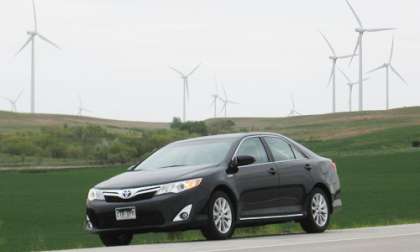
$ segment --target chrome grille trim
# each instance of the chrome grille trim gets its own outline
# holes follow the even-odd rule
[[[117,197],[124,200],[127,200],[142,194],[145,194],[159,191],[160,190],[160,186],[149,186],[145,187],[134,188],[118,189],[110,190],[104,189],[106,190],[101,190],[104,196]],[[129,191],[129,196],[128,196],[124,196],[125,192],[127,194]]]

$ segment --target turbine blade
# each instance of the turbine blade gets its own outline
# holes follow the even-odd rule
[[[348,75],[340,68],[338,68],[340,72],[341,72],[344,77],[349,83],[352,82]]]
[[[332,67],[328,82],[326,87],[328,88],[329,87],[333,77],[334,73],[334,64],[333,67]]]
[[[368,74],[369,74],[377,71],[383,68],[385,68],[385,65],[381,65],[381,66],[375,68],[365,73]]]
[[[20,54],[23,49],[31,42],[34,36],[35,35],[30,35],[29,37],[24,44],[17,52],[18,53],[15,53],[14,57],[15,57],[19,54]]]
[[[215,104],[216,100],[214,99],[213,98],[210,104],[210,108],[211,107]]]
[[[320,34],[323,38],[327,44],[331,51],[334,57],[335,55],[336,57],[336,53],[332,45],[324,34],[320,31],[319,32]]]
[[[23,91],[22,89],[16,98],[15,97],[14,103],[16,103],[20,98],[23,93]]]
[[[187,73],[188,78],[190,76],[200,67],[201,63],[199,64],[188,74]]]
[[[394,30],[397,28],[374,28],[372,29],[365,29],[366,32],[378,32],[385,31]]]
[[[225,96],[224,101],[225,101],[229,100],[228,99],[227,93],[225,88],[223,84],[222,86],[224,94],[224,98]]]
[[[363,26],[361,21],[359,17],[354,9],[348,0],[346,0],[346,2],[353,14],[357,21],[360,26],[360,28],[363,28]]]
[[[387,63],[391,64],[393,58],[394,48],[394,36],[392,39],[391,50],[389,60],[389,62]]]
[[[349,64],[350,66],[352,62],[354,58],[354,57],[356,54],[358,48],[359,48],[362,37],[362,35],[360,32],[357,39],[357,42],[353,52],[353,56],[351,58],[349,62]]]
[[[182,72],[178,70],[173,67],[170,66],[168,67],[182,76],[185,76]]]
[[[38,29],[37,19],[37,15],[36,11],[35,0],[32,0],[33,10],[34,25],[34,29],[36,33]]]
[[[7,101],[12,104],[14,102],[12,100],[6,97],[0,97],[2,99],[6,101]]]
[[[219,112],[220,113],[226,110],[227,104],[227,102],[224,102],[222,108]]]
[[[61,49],[57,44],[48,39],[44,36],[38,33],[37,34],[40,38],[54,47],[58,48],[56,49]]]
[[[390,66],[391,70],[406,84],[408,84],[406,81],[398,71],[391,65]]]
[[[359,55],[356,54],[353,54],[349,55],[339,56],[336,58],[340,59],[344,59],[354,57]]]

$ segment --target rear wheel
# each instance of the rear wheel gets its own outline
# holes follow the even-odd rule
[[[328,227],[330,219],[330,206],[327,195],[323,190],[319,188],[315,188],[312,192],[308,198],[308,201],[306,205],[306,218],[300,222],[302,228],[308,233],[320,233],[325,231]]]
[[[220,240],[227,239],[231,237],[234,231],[235,225],[235,219],[234,208],[232,203],[228,195],[221,191],[216,191],[211,197],[209,202],[208,213],[208,221],[206,225],[201,230],[203,235],[209,240]]]
[[[105,246],[119,246],[128,245],[131,243],[133,236],[133,234],[129,233],[101,233],[99,235],[102,242]]]

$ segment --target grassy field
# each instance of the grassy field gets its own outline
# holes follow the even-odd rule
[[[286,118],[230,118],[235,123],[233,131],[268,131],[279,132],[298,140],[319,153],[332,158],[336,161],[342,182],[344,208],[333,217],[332,228],[342,228],[420,222],[420,202],[417,197],[420,190],[420,149],[411,147],[414,141],[420,141],[420,106],[386,111],[377,111],[305,116]],[[114,167],[105,168],[74,169],[51,171],[43,170],[9,171],[0,172],[0,251],[26,251],[101,246],[98,238],[85,232],[83,227],[85,198],[88,189],[99,181],[124,171],[125,167]],[[27,134],[27,143],[31,143],[35,138],[31,131],[43,130],[52,134],[36,141],[51,143],[53,138],[58,142],[67,146],[71,143],[88,149],[98,148],[98,143],[105,143],[110,149],[105,153],[126,153],[127,150],[118,145],[122,143],[132,147],[134,143],[139,144],[138,151],[143,152],[176,138],[189,137],[188,133],[178,132],[171,130],[163,134],[152,134],[146,139],[136,140],[133,136],[133,129],[156,129],[169,128],[167,123],[158,123],[131,122],[62,115],[35,115],[0,112],[0,147],[5,146],[5,135],[10,134],[14,137]],[[66,129],[67,143],[56,128],[64,125],[79,127],[88,125],[105,127],[105,138],[98,138],[88,146],[81,137],[82,145]],[[193,240],[203,239],[197,230],[182,233],[166,234],[167,233],[136,235],[135,243]],[[270,225],[265,227],[237,230],[235,236],[263,235],[276,234],[287,231],[300,232],[298,225]],[[68,160],[43,158],[44,163],[67,164]],[[28,156],[24,159],[28,164],[39,163],[35,157]],[[85,160],[75,158],[70,163],[80,165],[87,164]],[[0,165],[12,157],[0,153]],[[220,119],[210,119],[205,122],[209,125]],[[22,156],[13,156],[18,162]]]
[[[101,245],[97,237],[83,231],[84,209],[85,199],[87,190],[96,183],[108,177],[123,171],[125,167],[113,167],[111,168],[102,168],[55,171],[12,171],[0,173],[0,251],[21,251],[89,247]],[[420,222],[420,202],[417,195],[420,190],[420,152],[415,150],[405,152],[351,157],[335,157],[342,182],[344,208],[333,217],[332,228],[339,228]],[[135,240],[136,243],[188,240],[199,240],[203,238],[196,230],[183,233],[169,234],[150,234],[138,235]],[[272,225],[255,229],[242,229],[235,233],[240,236],[278,234],[286,229],[288,225]],[[290,228],[295,232],[300,231],[296,224]]]

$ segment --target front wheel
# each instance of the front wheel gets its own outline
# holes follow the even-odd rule
[[[302,228],[308,233],[321,233],[325,231],[328,227],[330,219],[330,205],[328,201],[328,197],[326,195],[324,191],[316,187],[312,192],[308,198],[308,201],[306,205],[306,218],[300,222]]]
[[[234,231],[235,225],[235,219],[234,208],[232,203],[228,195],[221,191],[216,191],[211,197],[209,202],[208,213],[208,221],[206,226],[201,229],[203,235],[209,240],[220,240],[227,239],[231,237]]]
[[[100,233],[99,236],[103,244],[108,247],[109,246],[119,246],[128,245],[131,243],[133,236],[133,234],[129,233]]]

